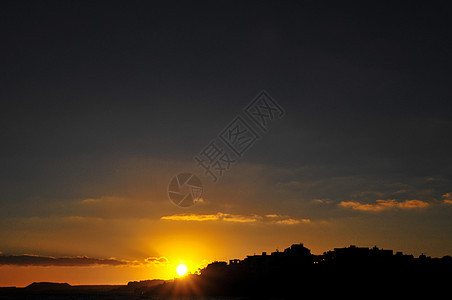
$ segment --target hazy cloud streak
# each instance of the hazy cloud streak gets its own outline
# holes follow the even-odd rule
[[[263,222],[267,223],[280,224],[291,225],[303,223],[309,223],[312,221],[306,218],[300,219],[296,219],[285,215],[273,214],[267,214],[263,216],[252,214],[254,215],[245,215],[231,214],[219,212],[215,214],[178,214],[167,216],[160,217],[162,220],[183,221],[196,221],[200,222],[205,221],[220,221],[224,222],[245,223],[252,223]]]
[[[135,263],[122,260],[112,258],[108,259],[104,259],[92,258],[83,256],[71,257],[63,257],[59,258],[47,256],[30,255],[26,254],[24,255],[0,255],[0,265],[33,266],[86,266],[103,265],[116,266],[133,264]]]
[[[165,257],[149,257],[145,259],[146,264],[147,263],[154,264],[167,263],[168,261],[169,260]]]

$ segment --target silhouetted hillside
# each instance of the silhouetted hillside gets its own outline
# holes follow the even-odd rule
[[[401,296],[414,295],[421,293],[427,293],[431,295],[446,288],[449,283],[452,269],[452,260],[449,255],[442,258],[432,258],[422,255],[417,258],[399,252],[395,253],[391,250],[351,246],[346,248],[336,248],[321,255],[312,255],[310,250],[301,244],[295,244],[281,252],[277,251],[269,255],[264,252],[260,255],[251,255],[242,260],[233,259],[228,262],[213,262],[200,271],[200,275],[193,275],[154,287],[145,290],[144,294],[164,296],[176,295],[219,296],[233,296],[265,298],[297,298],[314,292],[320,296],[331,297],[339,295],[346,295],[350,296],[365,291],[369,295],[377,295],[384,296],[397,294]]]
[[[139,299],[139,297],[130,292],[123,292],[118,289],[124,286],[112,285],[82,285],[72,286],[67,283],[35,282],[23,288],[10,287],[6,288],[0,288],[0,299]]]
[[[96,299],[164,299],[168,297],[192,297],[196,299],[200,297],[227,297],[269,299],[299,299],[311,296],[326,298],[346,296],[347,298],[358,299],[370,297],[392,298],[397,297],[403,298],[425,296],[435,299],[447,292],[451,281],[452,261],[451,255],[440,258],[433,258],[422,255],[417,257],[385,249],[350,246],[325,252],[321,255],[314,255],[302,244],[295,244],[281,252],[277,251],[268,254],[264,252],[260,255],[250,255],[243,259],[232,259],[228,262],[220,261],[213,262],[196,274],[192,274],[172,280],[154,280],[134,281],[122,286],[71,286],[66,283],[34,283],[23,289],[5,288],[0,289],[0,299],[14,297],[34,299],[52,298],[67,299],[84,299],[88,297]]]

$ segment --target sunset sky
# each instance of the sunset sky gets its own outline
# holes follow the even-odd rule
[[[0,286],[25,286],[36,281],[67,282],[71,284],[123,284],[135,280],[175,278],[177,264],[184,263],[192,273],[213,260],[227,260],[265,251],[270,252],[301,242],[315,254],[347,245],[375,246],[411,254],[438,257],[452,254],[452,118],[450,10],[430,2],[397,4],[392,1],[328,1],[212,1],[208,2],[144,1],[4,1],[0,2],[0,166]],[[220,141],[221,132],[238,117],[249,124],[259,138],[215,182],[194,160],[213,140],[225,151],[229,148]],[[174,175],[186,172],[197,175],[204,187],[202,198],[193,207],[180,208],[169,201],[167,188]],[[283,111],[264,131],[246,115],[245,108],[264,90]]]

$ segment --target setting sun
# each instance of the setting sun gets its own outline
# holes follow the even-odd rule
[[[183,276],[187,273],[188,269],[187,268],[184,264],[181,264],[177,266],[176,271],[179,276]]]

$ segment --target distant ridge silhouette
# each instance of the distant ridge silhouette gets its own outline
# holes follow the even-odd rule
[[[25,289],[36,291],[58,290],[61,290],[70,289],[71,287],[72,286],[67,283],[63,283],[45,282],[34,282],[26,287]]]

